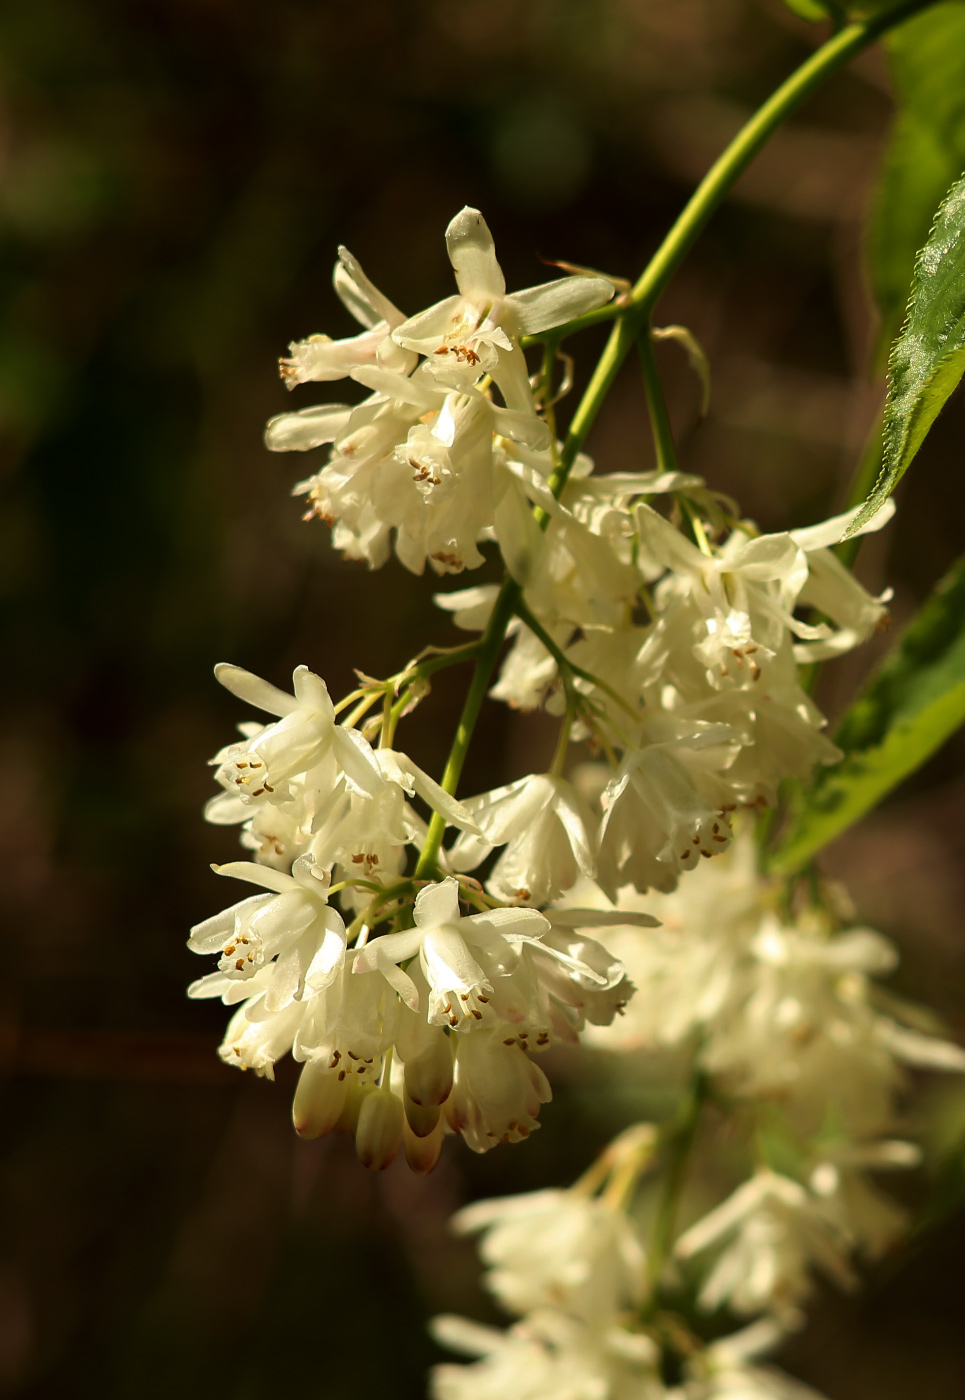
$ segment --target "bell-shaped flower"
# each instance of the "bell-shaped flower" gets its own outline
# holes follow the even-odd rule
[[[480,1023],[492,1021],[493,977],[515,961],[514,943],[539,939],[549,926],[541,914],[528,909],[498,909],[467,917],[460,917],[457,881],[449,876],[441,882],[423,887],[416,899],[413,911],[415,927],[408,931],[380,936],[365,946],[354,959],[356,972],[379,970],[408,1005],[419,1008],[418,987],[400,965],[417,956],[428,987],[427,1019],[430,1023],[468,1031]]]
[[[452,220],[445,235],[459,293],[405,321],[392,332],[396,344],[425,355],[428,367],[448,387],[463,390],[483,374],[491,374],[508,408],[533,412],[526,364],[517,343],[519,336],[546,331],[603,304],[613,296],[613,284],[602,277],[568,277],[507,296],[504,276],[497,261],[492,236],[480,211],[466,207]]]
[[[361,735],[338,724],[325,682],[303,665],[293,672],[293,696],[238,667],[223,662],[214,668],[218,681],[239,698],[280,718],[261,730],[257,737],[233,745],[216,756],[216,777],[225,789],[249,805],[264,801],[279,804],[290,796],[286,780],[327,764],[330,790],[334,788],[339,770],[360,792],[369,793],[380,778],[371,748]]]
[[[608,1025],[621,1013],[635,991],[622,964],[600,943],[562,922],[554,923],[538,943],[524,943],[519,946],[517,964],[510,974],[495,980],[492,1007],[506,1025],[506,1044],[512,1036],[523,1050],[537,1051],[558,1043],[576,1044],[587,1023],[599,1026]],[[549,910],[550,919],[565,919],[565,915]],[[587,911],[572,911],[585,919]]]
[[[498,845],[506,846],[486,885],[500,899],[530,904],[543,904],[571,886],[580,875],[594,876],[593,835],[595,820],[587,802],[567,780],[546,774],[526,776],[502,788],[466,800],[464,804],[483,833],[483,837],[460,836],[449,854],[455,870],[475,869]]]
[[[843,1288],[852,1287],[856,1280],[848,1260],[849,1242],[829,1220],[803,1185],[787,1177],[762,1168],[727,1200],[685,1232],[677,1241],[675,1252],[682,1261],[717,1245],[723,1247],[700,1289],[699,1302],[709,1312],[725,1303],[740,1316],[769,1311],[792,1322],[799,1316],[799,1304],[813,1292],[812,1267],[817,1266]]]
[[[294,1000],[278,1012],[268,1013],[265,1004],[265,993],[252,997],[239,1006],[229,1022],[224,1039],[218,1051],[220,1058],[226,1063],[242,1070],[251,1070],[260,1077],[274,1079],[274,1064],[291,1049],[300,1024],[304,1016],[305,1004]]]
[[[328,985],[335,977],[345,955],[346,933],[340,914],[328,905],[329,874],[308,855],[297,858],[290,874],[250,862],[234,862],[217,868],[217,873],[248,881],[273,892],[244,900],[194,927],[188,945],[197,954],[219,953],[218,972],[200,980],[189,989],[189,995],[200,997],[222,996],[227,1003],[252,994],[255,988],[248,984],[257,978],[258,990],[265,992],[265,1011],[272,1013]]]
[[[458,1036],[456,1040],[453,1088],[444,1105],[444,1114],[451,1129],[462,1135],[472,1150],[481,1153],[500,1143],[521,1141],[538,1127],[538,1115],[541,1104],[550,1101],[552,1094],[549,1082],[541,1068],[498,1026],[493,1029],[482,1028],[475,1034]]]
[[[337,867],[339,881],[353,876],[378,884],[390,883],[402,874],[407,844],[420,844],[425,836],[425,824],[406,800],[418,796],[450,825],[478,834],[478,829],[466,807],[446,792],[403,752],[387,749],[376,750],[373,755],[381,780],[366,797],[359,794],[343,782],[330,804],[324,821],[318,825],[312,843],[313,856],[323,865]],[[359,911],[373,899],[370,889],[349,887],[342,896]]]
[[[639,892],[649,888],[665,891],[673,890],[681,873],[698,864],[701,856],[709,857],[727,850],[733,833],[726,815],[703,798],[675,743],[657,743],[627,751],[619,774],[608,786],[602,797],[603,813],[598,854],[598,878],[601,886],[612,900],[621,886],[632,883]],[[710,726],[693,734],[693,745],[716,745],[730,736]]]
[[[473,1203],[453,1216],[452,1227],[460,1234],[484,1231],[478,1250],[488,1269],[486,1284],[503,1307],[520,1315],[541,1307],[553,1307],[589,1321],[604,1322],[636,1306],[641,1298],[645,1277],[643,1249],[638,1234],[627,1216],[600,1199],[574,1190],[548,1189]]]
[[[310,381],[330,381],[346,377],[354,368],[377,363],[389,369],[410,372],[415,363],[415,355],[407,356],[389,334],[405,320],[404,316],[368,279],[358,262],[346,248],[340,246],[333,281],[336,292],[348,310],[366,328],[360,335],[337,341],[325,335],[314,335],[290,345],[290,357],[280,361],[281,375],[288,388]]]
[[[671,1400],[659,1376],[657,1347],[650,1337],[617,1325],[597,1326],[549,1308],[534,1311],[504,1333],[454,1316],[436,1317],[431,1328],[435,1339],[452,1350],[480,1359],[469,1365],[444,1365],[434,1368],[431,1379],[432,1400],[502,1400],[509,1394],[516,1400]]]

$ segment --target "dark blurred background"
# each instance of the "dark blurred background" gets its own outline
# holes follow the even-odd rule
[[[1,818],[7,951],[0,1000],[3,1121],[0,1388],[13,1396],[257,1400],[298,1395],[420,1397],[433,1352],[424,1321],[440,1309],[495,1316],[478,1291],[473,1248],[447,1239],[447,1214],[470,1196],[569,1182],[631,1109],[588,1061],[561,1058],[540,1134],[478,1160],[454,1141],[431,1178],[365,1174],[344,1139],[302,1145],[290,1130],[290,1068],[274,1086],[224,1069],[215,1057],[225,1011],[183,996],[201,965],[183,947],[187,928],[234,897],[207,869],[235,852],[235,832],[203,825],[209,756],[230,738],[239,708],[211,679],[212,663],[229,658],[281,683],[303,661],[344,690],[353,666],[388,675],[426,642],[456,639],[429,601],[434,580],[343,564],[288,494],[307,462],[262,449],[264,419],[326,396],[305,388],[286,398],[274,363],[292,337],[352,330],[329,285],[336,245],[346,242],[381,288],[409,313],[451,291],[442,231],[464,202],[483,208],[512,288],[553,276],[538,259],[562,258],[634,278],[700,175],[754,107],[819,39],[775,0],[277,0],[269,5],[223,0],[38,0],[0,10],[0,430],[6,493],[0,561],[6,628]],[[863,222],[892,107],[884,59],[871,52],[828,86],[754,164],[664,298],[657,320],[689,324],[712,357],[713,407],[699,422],[699,390],[674,345],[660,350],[684,465],[738,496],[765,530],[812,522],[840,503],[882,390],[867,370],[875,326],[862,272]],[[930,1000],[963,1031],[963,755],[959,740],[826,860],[848,879],[862,915],[896,938],[904,953],[899,989]],[[959,1219],[876,1271],[863,1298],[828,1298],[786,1363],[838,1400],[958,1400],[965,1388],[957,1282],[965,1229]],[[895,584],[895,622],[905,620],[960,548],[962,403],[950,406],[901,494],[901,520],[862,555],[865,581]],[[466,773],[466,793],[512,777],[552,742],[539,724],[492,707]],[[643,468],[652,461],[638,383],[627,371],[589,445],[604,470]],[[414,758],[439,771],[462,678],[445,677],[401,735]],[[947,1150],[965,1119],[959,1090],[930,1090],[927,1130]],[[870,651],[826,677],[825,704],[838,708],[869,663]],[[600,343],[590,335],[577,347],[584,380]]]

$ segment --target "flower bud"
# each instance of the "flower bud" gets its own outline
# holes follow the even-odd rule
[[[450,1037],[441,1031],[417,1057],[405,1062],[405,1085],[407,1094],[415,1104],[428,1106],[441,1104],[450,1096],[453,1080],[453,1061]]]
[[[349,1085],[339,1079],[336,1073],[330,1071],[324,1061],[312,1060],[305,1064],[300,1075],[293,1102],[293,1121],[296,1132],[303,1138],[311,1139],[326,1135],[334,1129],[345,1107]]]
[[[364,1098],[360,1107],[356,1132],[356,1150],[361,1163],[372,1170],[383,1170],[392,1162],[402,1144],[404,1115],[401,1100],[388,1089],[378,1088],[370,1091]]]
[[[404,1089],[403,1094],[403,1105],[407,1126],[416,1137],[425,1138],[433,1132],[440,1118],[440,1107],[434,1104],[424,1105],[416,1103]]]
[[[425,1136],[417,1136],[407,1120],[403,1121],[403,1141],[406,1161],[411,1170],[420,1174],[426,1174],[434,1168],[440,1156],[445,1136],[445,1124],[441,1116],[435,1128]]]

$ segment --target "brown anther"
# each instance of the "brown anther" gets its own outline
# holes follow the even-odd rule
[[[343,1082],[346,1076],[347,1071],[343,1069],[344,1070],[339,1071],[337,1078],[339,1082]]]
[[[459,998],[464,1002],[468,1002],[469,998],[469,993],[462,993]]]
[[[262,762],[254,760],[250,760],[250,767],[253,769],[257,769],[263,766]]]
[[[241,959],[236,960],[235,965],[236,970],[240,971],[244,970],[245,962],[243,958],[239,958]]]
[[[458,1025],[458,1017],[452,1016],[449,1021],[450,1027],[455,1029]]]
[[[243,769],[248,767],[248,763],[246,761],[236,760],[236,768]]]
[[[449,352],[449,348],[446,346],[441,346],[436,349],[434,353],[438,355],[447,355]]]
[[[263,789],[266,792],[273,793],[275,789],[266,782],[265,781]]]
[[[537,1039],[537,1044],[541,1046],[548,1044],[549,1040],[549,1036],[547,1032],[541,1031]]]
[[[708,850],[701,849],[701,854],[703,857],[710,858],[714,852]]]
[[[361,853],[357,854],[353,854],[351,858],[353,864],[361,864],[364,860],[364,854]]]
[[[351,1051],[347,1051],[349,1058],[355,1061],[359,1059],[358,1055]]]
[[[225,945],[224,952],[225,956],[231,956],[236,950],[236,944]]]
[[[357,1068],[356,1073],[362,1075],[366,1073],[366,1065],[359,1065]]]
[[[481,994],[478,994],[477,999],[480,1003],[488,1004],[489,998]]]
[[[700,845],[700,836],[696,836],[692,838],[692,844],[696,846]]]
[[[503,1041],[504,1045],[511,1047],[516,1044],[516,1039],[511,1037]]]
[[[253,792],[252,796],[256,797],[264,794],[265,790],[264,785]]]

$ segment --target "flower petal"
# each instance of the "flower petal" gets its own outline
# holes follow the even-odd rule
[[[446,232],[447,249],[461,295],[472,301],[491,301],[505,295],[505,279],[495,256],[494,240],[486,222],[479,210],[466,206],[451,222]]]
[[[500,318],[515,335],[534,334],[555,327],[608,303],[615,291],[614,284],[605,278],[577,276],[571,276],[526,289],[508,296],[503,303]]]

